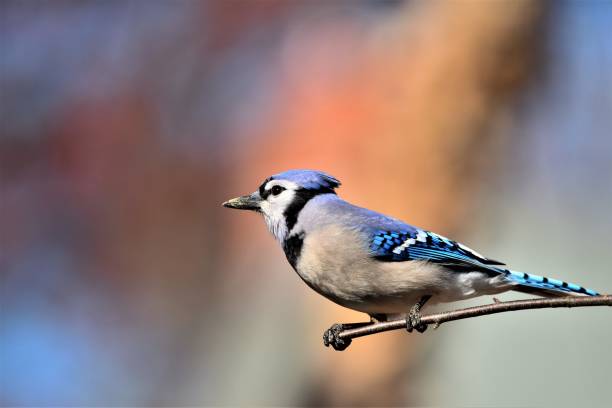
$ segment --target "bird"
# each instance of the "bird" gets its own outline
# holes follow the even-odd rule
[[[228,208],[253,211],[262,215],[269,230],[280,244],[290,265],[310,288],[326,298],[340,305],[370,315],[370,322],[335,325],[324,334],[325,345],[332,344],[338,351],[348,346],[338,335],[341,330],[406,315],[406,330],[422,332],[428,327],[421,322],[421,310],[425,304],[446,303],[510,291],[516,291],[544,297],[575,296],[598,296],[596,291],[566,281],[510,270],[501,262],[486,257],[462,244],[430,231],[411,225],[392,217],[349,203],[338,196],[336,190],[341,184],[339,180],[325,172],[313,170],[290,170],[267,177],[255,192],[226,201],[222,205]]]

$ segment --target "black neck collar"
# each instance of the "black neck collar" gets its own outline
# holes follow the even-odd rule
[[[299,214],[306,204],[313,198],[319,195],[326,194],[335,194],[334,190],[329,188],[322,187],[316,190],[312,189],[299,189],[295,191],[295,196],[292,202],[285,210],[283,214],[285,219],[288,233],[289,234],[297,222]]]

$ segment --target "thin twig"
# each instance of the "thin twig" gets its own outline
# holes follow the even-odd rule
[[[612,295],[604,295],[600,296],[595,296],[551,298],[542,298],[502,302],[497,300],[492,304],[472,307],[422,316],[421,322],[427,325],[433,324],[436,329],[441,324],[446,322],[468,318],[518,310],[566,307],[601,306],[612,306]],[[335,349],[341,350],[349,346],[351,339],[387,331],[401,329],[405,329],[407,324],[406,319],[400,319],[391,321],[368,324],[360,327],[337,331],[335,334],[340,344],[338,348],[332,343]]]

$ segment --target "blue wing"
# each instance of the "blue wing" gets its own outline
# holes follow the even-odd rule
[[[500,267],[503,263],[489,259],[461,244],[431,232],[418,229],[406,230],[401,229],[397,230],[377,230],[372,236],[370,247],[374,257],[379,260],[389,262],[397,262],[417,260],[422,260],[440,264],[454,271],[460,272],[481,271],[493,275],[504,273],[509,280],[517,283],[523,288],[514,290],[527,291],[524,287],[529,287],[544,291],[546,296],[550,296],[552,292],[558,292],[560,296],[565,296],[569,293],[577,293],[592,296],[599,295],[596,291],[575,284],[536,275],[513,271]],[[540,291],[535,294],[543,295]],[[533,293],[532,290],[526,293]]]
[[[416,260],[424,260],[444,265],[458,271],[481,270],[498,273],[504,270],[493,266],[505,264],[486,258],[478,253],[463,245],[431,232],[419,229],[410,230],[379,230],[374,233],[370,244],[370,248],[375,258],[382,261],[393,262],[398,262]]]

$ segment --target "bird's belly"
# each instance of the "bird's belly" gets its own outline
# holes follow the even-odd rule
[[[498,293],[509,289],[507,284],[502,284],[480,272],[462,273],[450,272],[435,264],[417,261],[390,263],[367,259],[341,265],[330,262],[326,265],[299,263],[297,270],[299,275],[312,289],[332,301],[346,307],[369,314],[398,314],[405,313],[425,295],[431,296],[430,304],[449,302],[467,299],[489,293]],[[479,287],[474,286],[476,281]]]
[[[305,282],[314,290],[328,299],[342,306],[365,313],[372,314],[404,313],[408,311],[410,307],[420,300],[428,291],[415,288],[399,290],[396,288],[383,289],[374,282],[346,282],[340,283],[335,279],[316,279],[312,280],[305,278],[300,274]]]
[[[434,295],[439,289],[438,284],[440,279],[436,279],[437,273],[434,266],[421,265],[417,268],[404,261],[403,268],[388,270],[386,266],[390,264],[369,259],[355,261],[341,265],[333,262],[305,264],[303,261],[298,264],[297,271],[301,278],[315,291],[336,303],[349,308],[370,314],[389,313],[404,313],[425,295]]]

